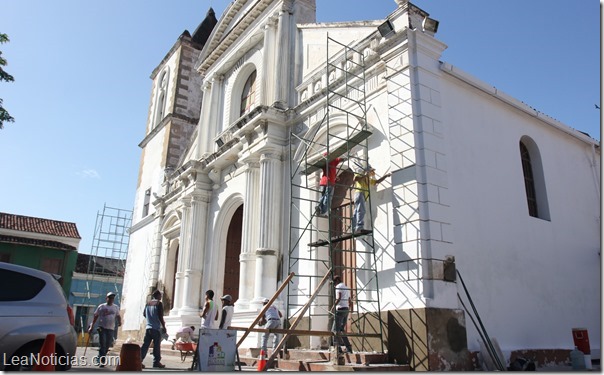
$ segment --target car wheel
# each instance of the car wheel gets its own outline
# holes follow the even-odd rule
[[[11,357],[7,359],[7,363],[10,364],[5,367],[5,371],[33,371],[34,364],[30,359],[37,356],[40,351],[43,344],[43,341],[36,342],[30,343],[25,346],[21,348],[11,356],[21,359],[27,359],[25,360],[19,360],[17,365],[12,365]],[[57,364],[55,370],[58,371],[65,371],[71,369],[71,365],[70,363],[66,365],[61,365]],[[65,356],[60,346],[55,346],[55,356]]]
[[[12,356],[8,358],[7,365],[5,368],[6,371],[31,371],[33,368],[33,364],[30,359],[37,354],[40,350],[42,346],[43,342],[33,342],[35,343],[30,343],[16,351]],[[18,361],[13,362],[13,358],[18,358]],[[12,364],[16,362],[18,364]]]

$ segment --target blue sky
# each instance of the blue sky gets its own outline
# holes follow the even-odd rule
[[[151,86],[150,74],[185,29],[193,32],[211,5],[219,17],[230,1],[222,0],[105,0],[101,1],[59,0],[48,1],[4,0],[1,7],[3,16],[0,32],[8,34],[11,41],[0,48],[8,64],[4,69],[15,77],[14,83],[0,83],[0,94],[5,107],[16,120],[0,131],[0,212],[75,222],[82,237],[79,251],[90,254],[97,215],[106,206],[132,210],[141,151],[138,145],[144,136]],[[415,0],[414,3],[440,22],[437,38],[449,46],[441,58],[552,117],[600,140],[600,111],[594,108],[600,101],[600,3],[594,0],[563,1],[559,0]],[[317,0],[317,17],[319,22],[373,19],[383,19],[395,9],[395,0]]]

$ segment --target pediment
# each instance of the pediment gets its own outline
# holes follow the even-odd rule
[[[240,37],[248,31],[252,24],[257,23],[260,16],[273,4],[277,5],[283,2],[282,0],[234,0],[228,7],[222,15],[201,52],[196,68],[202,75],[232,46],[237,42]]]

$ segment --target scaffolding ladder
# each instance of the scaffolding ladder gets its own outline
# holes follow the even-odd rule
[[[368,140],[373,131],[367,121],[364,54],[327,36],[327,43],[325,103],[321,120],[309,125],[303,134],[294,130],[290,134],[291,191],[289,252],[288,257],[289,272],[296,274],[288,285],[285,324],[299,318],[300,313],[305,310],[306,328],[315,331],[331,330],[333,322],[334,285],[326,283],[314,298],[309,309],[303,309],[325,273],[331,271],[331,279],[338,274],[350,289],[354,306],[347,332],[351,333],[350,339],[356,350],[384,352],[382,337],[384,324],[381,315],[376,255],[372,224],[371,194],[369,189],[363,192],[369,197],[366,201],[365,228],[357,231],[353,226],[354,198],[354,180],[355,172],[368,166]],[[327,217],[320,217],[315,209],[321,196],[319,181],[322,173],[329,173],[329,168],[336,168],[338,177],[335,184],[331,206],[327,211]],[[310,347],[324,348],[327,344],[324,337],[321,342],[309,343]],[[343,158],[338,164],[334,162],[336,158]]]

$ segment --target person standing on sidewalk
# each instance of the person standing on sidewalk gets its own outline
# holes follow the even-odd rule
[[[99,320],[98,328],[97,329],[99,333],[99,355],[98,360],[99,367],[105,367],[107,362],[106,355],[110,346],[112,345],[115,335],[116,321],[118,327],[121,326],[121,317],[119,313],[119,306],[113,303],[116,295],[113,291],[106,294],[106,303],[99,305],[94,314],[93,321],[90,325],[88,332],[91,335],[95,323]]]
[[[202,318],[201,327],[202,328],[210,329],[214,327],[214,322],[218,317],[218,313],[217,308],[213,300],[214,294],[213,290],[207,290],[205,294],[205,301],[204,306],[202,312],[199,316]]]
[[[234,306],[232,303],[232,296],[227,294],[220,298],[223,304],[223,305],[220,323],[219,325],[219,329],[227,329],[231,324],[232,319],[234,312]]]
[[[265,312],[260,324],[264,325],[264,329],[273,329],[281,327],[281,321],[282,313],[272,304]],[[267,343],[269,338],[270,332],[264,332],[262,336],[261,349],[267,354]],[[280,334],[273,333],[274,336],[273,341],[273,349],[276,349],[280,338]],[[265,305],[270,301],[266,297],[263,301],[263,305]]]
[[[346,329],[346,325],[349,313],[352,309],[352,302],[350,290],[342,281],[341,276],[336,276],[332,279],[335,286],[335,295],[336,299],[334,303],[335,313],[332,330],[336,334],[335,338],[337,350],[337,354],[341,352],[341,345],[345,346],[349,355],[353,352],[351,344],[347,336],[345,336]]]
[[[145,358],[152,340],[153,342],[153,368],[165,368],[165,365],[161,363],[161,344],[162,336],[166,331],[165,323],[163,315],[163,305],[161,301],[161,292],[157,290],[152,293],[152,300],[147,303],[143,312],[143,315],[147,320],[145,337],[141,349],[141,362]]]

